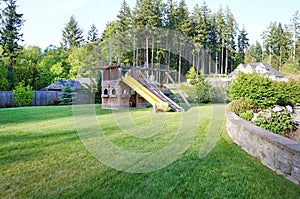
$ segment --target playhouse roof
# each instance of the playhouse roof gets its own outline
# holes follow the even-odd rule
[[[63,90],[67,83],[69,83],[71,88],[75,90],[81,90],[83,85],[85,88],[86,86],[87,85],[96,84],[96,80],[93,78],[76,78],[78,79],[70,80],[62,80],[55,82],[52,84],[42,89],[39,90],[42,91],[59,91]]]

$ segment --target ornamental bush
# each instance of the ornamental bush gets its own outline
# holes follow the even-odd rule
[[[252,99],[257,106],[257,108],[267,108],[272,107],[276,105],[286,106],[287,105],[295,106],[296,104],[300,102],[300,81],[295,82],[295,81],[282,82],[278,81],[274,81],[266,77],[261,76],[257,74],[249,74],[239,73],[237,77],[229,87],[229,96],[231,101],[244,97]]]
[[[266,108],[274,106],[277,102],[277,94],[274,83],[271,79],[263,77],[257,74],[249,74],[239,73],[233,83],[230,85],[229,90],[229,96],[231,101],[236,100],[242,97],[248,98],[252,100],[254,104],[256,104],[258,108]]]
[[[241,113],[240,116],[242,119],[249,121],[253,118],[253,114],[254,115],[252,110],[248,110],[248,111]]]
[[[252,109],[255,108],[255,105],[251,99],[243,97],[240,98],[229,103],[228,107],[229,111],[231,111],[237,114],[237,115],[241,115],[240,114]]]
[[[197,103],[210,103],[211,101],[211,92],[210,94],[211,85],[206,81],[202,75],[198,75],[196,84],[194,86],[194,90],[196,94],[196,97]]]
[[[292,110],[293,112],[292,107],[288,106],[284,107],[280,106],[275,106],[273,109],[269,108],[269,109],[257,111],[257,113],[254,113],[254,116],[251,121],[256,125],[277,134],[288,134],[292,132],[293,130],[293,124],[291,116]]]
[[[300,86],[299,81],[297,82],[293,80],[286,82],[274,82],[276,89],[277,104],[283,106],[289,105],[294,106],[298,103],[300,102]]]
[[[27,106],[31,104],[34,96],[33,88],[30,86],[29,85],[25,86],[23,80],[21,83],[20,81],[13,91],[13,100],[16,105],[21,106]]]

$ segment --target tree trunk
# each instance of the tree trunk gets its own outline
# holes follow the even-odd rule
[[[205,74],[205,68],[206,56],[205,47],[203,47],[202,53],[203,51],[202,55],[203,53],[202,58],[202,68],[203,72],[201,73]]]
[[[148,54],[149,56],[149,38],[147,34],[146,39],[146,56],[145,54],[146,58],[146,68],[148,68],[149,59]]]
[[[178,75],[178,83],[181,83],[181,75],[180,77],[181,73],[181,66],[182,62],[181,64],[182,51],[182,47],[180,42],[179,58],[179,62]]]
[[[211,72],[211,54],[209,53],[211,53],[209,49],[208,52],[208,57],[209,55],[208,60],[208,73],[210,76]]]
[[[136,48],[136,66],[140,65],[139,64],[139,50],[140,49]]]
[[[225,69],[224,73],[227,74],[228,70],[228,47],[226,44],[226,50],[225,54],[226,52],[225,63]]]
[[[222,43],[221,52],[221,61],[220,59],[221,63],[221,73],[222,75],[224,71],[224,67],[223,69],[224,65],[223,67],[224,53],[224,49],[223,45],[224,43],[224,39],[222,39]]]
[[[216,52],[215,59],[215,74],[218,74],[218,52]]]
[[[296,49],[296,30],[294,30],[294,36],[293,40],[294,38],[293,45],[293,56],[292,54],[293,58],[293,63],[295,63],[295,59]]]

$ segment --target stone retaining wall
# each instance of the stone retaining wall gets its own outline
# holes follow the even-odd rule
[[[287,179],[291,181],[296,184],[300,185],[300,143],[294,141],[279,135],[270,132],[238,117],[235,113],[231,112],[226,112],[226,123],[227,131],[232,140],[238,145],[245,151],[249,154],[259,159],[266,166],[278,174],[283,175]]]

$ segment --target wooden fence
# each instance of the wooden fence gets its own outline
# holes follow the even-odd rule
[[[59,97],[60,91],[35,91],[31,106],[42,106],[53,105],[58,101]],[[2,108],[15,106],[15,104],[13,101],[13,95],[12,91],[0,91],[0,107]],[[90,99],[89,96],[82,92],[75,92],[74,96],[75,96],[77,105],[78,104],[82,104],[93,103],[93,100]]]

